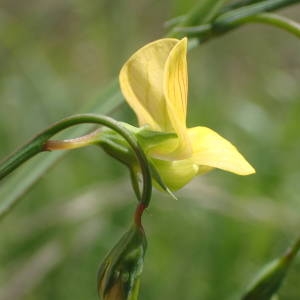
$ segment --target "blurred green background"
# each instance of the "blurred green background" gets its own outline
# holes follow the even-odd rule
[[[189,126],[204,125],[217,131],[235,144],[256,169],[257,175],[241,177],[217,170],[196,179],[178,193],[179,202],[155,191],[150,208],[144,218],[149,245],[142,282],[140,299],[185,299],[226,300],[236,299],[262,265],[279,255],[299,235],[300,189],[300,43],[295,37],[279,30],[262,25],[249,25],[202,45],[189,53]],[[197,1],[178,0],[174,1],[145,0],[35,1],[0,0],[0,158],[4,157],[48,125],[66,116],[79,112],[85,112],[82,105],[98,98],[102,89],[116,77],[124,61],[139,47],[166,34],[163,23],[170,18],[186,13]],[[44,176],[0,224],[0,300],[85,299],[96,299],[96,274],[98,266],[108,251],[128,228],[135,202],[127,171],[97,148],[88,148],[70,152]],[[293,266],[280,293],[283,300],[300,300],[300,259]],[[113,114],[115,118],[136,124],[135,116],[124,104]],[[300,19],[300,5],[280,12],[296,20]]]

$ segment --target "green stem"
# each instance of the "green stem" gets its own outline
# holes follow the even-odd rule
[[[240,21],[240,24],[245,23],[263,23],[271,25],[282,29],[289,32],[289,33],[293,34],[298,37],[300,37],[300,24],[296,22],[285,17],[270,13],[263,13],[251,17],[245,18],[246,19]]]
[[[38,137],[37,137],[32,140],[5,159],[0,163],[0,180],[1,180],[13,171],[23,163],[34,156],[42,151],[41,143],[42,141],[43,140]]]
[[[37,154],[43,151],[45,142],[51,137],[63,130],[71,126],[75,125],[72,116],[56,123],[37,135],[31,140],[26,144],[1,162],[0,167],[0,181],[9,174],[22,164]]]
[[[241,0],[241,1],[230,4],[226,6],[225,6],[223,10],[221,10],[221,13],[224,13],[232,10],[235,9],[239,8],[256,3],[264,1],[265,0]]]
[[[191,12],[192,13],[188,14],[186,18],[181,25],[186,26],[192,26],[198,24],[204,24],[210,22],[216,15],[220,9],[228,0],[203,0],[198,2],[198,3]]]
[[[298,238],[287,252],[286,257],[289,261],[294,260],[292,259],[296,256],[300,249],[300,238]]]
[[[0,165],[0,180],[13,171],[22,164],[37,154],[45,150],[45,143],[53,136],[63,130],[72,126],[80,124],[99,124],[111,128],[122,136],[126,140],[133,150],[140,165],[143,179],[143,187],[141,201],[146,207],[148,206],[151,198],[152,186],[151,175],[149,165],[146,157],[133,134],[123,127],[120,123],[109,117],[105,116],[90,114],[81,114],[79,115],[75,115],[60,121],[51,126],[42,132],[8,158]]]
[[[181,19],[178,25],[179,27],[193,26],[197,24],[202,24],[210,22],[216,15],[220,9],[228,0],[203,0],[198,2],[195,6],[190,12],[190,13],[183,17]],[[176,37],[178,36],[178,33],[175,28],[171,30],[167,36]]]
[[[286,18],[269,13],[263,13],[266,11],[271,11],[291,4],[300,3],[300,0],[269,0],[257,3],[225,13],[216,18],[214,22],[197,26],[191,27],[175,28],[182,35],[188,36],[191,38],[196,38],[203,42],[226,33],[244,24],[251,22],[266,23],[283,29],[299,37],[299,24]]]
[[[220,7],[214,7],[214,12],[211,16],[210,20],[203,22],[202,12],[198,13],[198,9],[203,5],[203,3],[199,3],[190,14],[184,15],[170,19],[165,24],[166,28],[175,27],[173,26],[180,27],[195,26],[195,25],[199,26],[205,23],[213,23],[208,21],[214,20],[214,17],[218,17],[222,16],[226,13],[230,13],[235,12],[239,9],[243,9],[247,10],[252,5],[256,5],[263,2],[263,3],[267,2],[264,0],[242,0],[235,3],[225,5],[218,10],[216,9]],[[300,1],[294,0],[295,1],[286,0],[280,1],[279,5],[276,0],[272,0],[268,2],[273,5],[268,10],[269,11],[275,10],[282,7],[288,6],[295,3]],[[174,28],[169,35],[175,34],[178,35],[178,31]],[[189,18],[193,21],[188,22]],[[274,7],[273,4],[274,2]]]
[[[270,13],[262,13],[253,16],[242,18],[234,25],[241,25],[249,23],[259,23],[268,24],[272,26],[277,27],[290,33],[296,36],[296,37],[300,37],[300,24],[296,22],[285,17]],[[180,33],[188,35],[191,37],[196,37],[208,35],[212,35],[214,29],[213,25],[209,24],[204,25],[184,28],[180,28]]]
[[[267,0],[262,2],[256,3],[240,8],[231,11],[223,14],[216,18],[213,24],[214,29],[220,31],[226,31],[230,28],[240,24],[241,20],[243,20],[248,17],[249,17],[265,12],[271,11],[294,4],[299,3],[300,0]]]

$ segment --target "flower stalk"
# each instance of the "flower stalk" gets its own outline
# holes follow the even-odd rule
[[[96,143],[98,140],[98,132],[95,132],[88,136],[87,136],[73,140],[75,142],[73,147],[72,144],[72,140],[65,141],[57,142],[59,141],[49,142],[50,138],[63,130],[75,125],[84,124],[96,124],[105,126],[113,130],[123,137],[136,156],[141,172],[143,180],[143,188],[141,194],[141,202],[148,206],[151,198],[152,188],[152,182],[150,168],[146,157],[135,136],[120,123],[109,117],[92,114],[81,114],[79,115],[75,115],[64,119],[56,123],[40,133],[25,145],[18,150],[0,164],[0,180],[8,175],[25,162],[41,152],[50,151],[56,148],[59,149],[77,147]],[[7,213],[7,209],[0,212],[0,217]]]

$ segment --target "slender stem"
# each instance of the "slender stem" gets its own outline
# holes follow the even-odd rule
[[[285,256],[287,259],[291,261],[296,256],[300,249],[300,236],[288,250]]]
[[[193,26],[197,24],[202,24],[210,22],[217,14],[220,9],[224,4],[224,3],[229,0],[201,0],[203,1],[198,1],[198,2],[195,6],[190,12],[190,13],[183,17],[182,17],[180,22],[177,26],[184,27],[189,26]],[[173,29],[169,32],[168,36],[177,37],[178,35],[178,31],[177,33],[176,29],[177,28]]]
[[[144,204],[145,203],[140,202],[137,206],[134,216],[134,223],[138,226],[136,227],[142,228],[141,219],[144,211],[146,207]]]
[[[198,38],[200,39],[205,36],[212,35],[213,33],[213,25],[211,24],[205,24],[197,26],[181,27],[177,27],[175,30],[182,35],[185,35],[189,37],[190,39],[191,42],[191,38]]]
[[[183,21],[182,25],[184,26],[189,25],[187,26],[192,26],[198,24],[204,24],[211,21],[215,16],[220,9],[228,0],[201,0],[203,1],[198,1],[198,3],[191,12],[191,13],[187,15],[186,19]]]
[[[9,174],[22,164],[37,154],[45,150],[44,145],[47,140],[54,135],[67,128],[74,125],[74,118],[70,117],[56,123],[40,133],[22,147],[8,157],[8,158],[4,159],[0,165],[0,180]]]
[[[164,27],[168,29],[173,27],[176,26],[184,27],[188,25],[183,23],[186,22],[186,21],[189,15],[190,14],[187,14],[183,15],[177,16],[168,20],[164,23]],[[240,0],[242,1],[231,4],[226,5],[222,8],[220,10],[217,14],[218,15],[243,6],[256,2],[263,1],[261,0]],[[198,8],[198,6],[194,9],[194,13]],[[198,25],[199,22],[197,21],[199,21],[197,17],[196,19]],[[188,24],[191,26],[193,26],[193,24]],[[195,16],[197,16],[196,12]]]
[[[256,15],[246,18],[245,19],[240,21],[240,24],[245,23],[263,23],[271,25],[282,29],[289,32],[289,33],[293,34],[298,37],[300,37],[300,24],[296,22],[285,17],[270,13],[264,13]]]
[[[165,20],[164,27],[167,29],[169,29],[179,24],[182,24],[184,21],[186,17],[186,15],[181,15],[170,19],[166,21]]]
[[[240,8],[230,11],[221,15],[214,20],[213,24],[215,30],[221,31],[225,30],[226,32],[229,28],[234,27],[239,24],[241,20],[264,12],[272,11],[280,8],[295,4],[300,2],[300,0],[267,0],[265,1],[256,3]]]
[[[42,151],[47,151],[45,144],[50,138],[61,131],[74,125],[90,123],[93,124],[100,124],[112,129],[118,133],[126,140],[133,150],[140,165],[143,179],[143,187],[141,199],[141,202],[147,207],[151,198],[152,187],[151,174],[147,159],[142,149],[139,145],[134,135],[121,125],[122,124],[109,117],[92,114],[81,114],[79,115],[75,115],[60,121],[51,126],[39,134],[20,149],[13,154],[0,165],[0,180],[17,168],[23,163]]]
[[[190,27],[175,28],[181,35],[185,35],[191,38],[197,39],[201,42],[204,42],[214,37],[217,37],[242,25],[251,22],[256,22],[269,24],[285,30],[299,37],[299,24],[286,18],[269,13],[263,13],[266,11],[271,11],[291,4],[300,3],[300,0],[268,0],[266,1],[260,2],[225,13],[216,18],[214,22],[198,26]]]
[[[38,137],[30,141],[25,145],[12,154],[8,157],[3,160],[0,164],[0,180],[3,180],[2,179],[13,171],[23,163],[34,156],[42,151],[41,141]]]
[[[226,6],[225,6],[223,10],[221,10],[221,13],[224,13],[230,11],[234,9],[240,8],[245,6],[260,2],[262,2],[265,0],[241,0],[241,1],[230,4]]]
[[[286,31],[296,36],[296,37],[300,37],[300,24],[296,22],[285,17],[281,16],[271,13],[263,13],[252,16],[243,18],[236,22],[235,26],[250,23],[259,23],[268,24],[277,27]],[[182,28],[177,29],[183,34],[189,35],[191,37],[204,36],[212,33],[213,29],[214,29],[213,25],[209,24],[199,26]]]
[[[207,21],[211,25],[216,17],[220,17],[225,15],[227,13],[229,14],[238,12],[238,9],[246,10],[251,9],[255,5],[254,7],[257,7],[257,5],[263,3],[262,5],[264,8],[263,11],[270,11],[275,10],[279,8],[286,7],[292,4],[299,3],[299,0],[280,0],[279,2],[276,0],[268,0],[270,1],[262,0],[242,0],[235,3],[229,4],[222,7],[213,15],[214,17]],[[193,9],[193,15],[191,14],[182,15],[169,20],[164,24],[168,28],[175,26],[180,28],[181,27],[195,26],[195,25],[199,26],[205,23],[201,20],[201,15],[197,15],[197,10],[201,4]],[[169,34],[169,37],[173,32],[177,36],[179,31],[175,27]],[[193,16],[193,22],[188,22],[188,20],[191,15]],[[265,7],[267,1],[267,10]]]

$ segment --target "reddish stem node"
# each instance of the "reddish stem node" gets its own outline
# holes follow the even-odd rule
[[[136,209],[134,217],[134,221],[137,227],[142,228],[142,226],[141,219],[144,211],[146,207],[144,203],[139,203]]]

